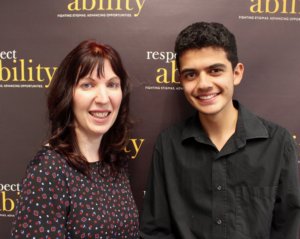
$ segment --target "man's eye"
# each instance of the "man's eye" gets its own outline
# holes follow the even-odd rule
[[[213,74],[221,74],[219,73],[223,72],[223,70],[219,68],[214,68],[210,70],[210,73]]]
[[[195,72],[186,72],[188,73],[183,73],[182,76],[183,79],[190,80],[195,79],[197,76]]]

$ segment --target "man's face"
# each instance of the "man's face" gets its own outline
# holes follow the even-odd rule
[[[180,63],[180,70],[179,68],[180,80],[186,97],[190,104],[199,111],[200,115],[216,115],[225,113],[230,111],[233,107],[232,100],[234,90],[234,86],[239,84],[242,78],[244,68],[240,62],[233,70],[231,63],[227,58],[226,53],[222,48],[204,47],[206,48],[186,50],[179,59]]]

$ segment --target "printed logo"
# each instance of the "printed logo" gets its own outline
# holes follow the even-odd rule
[[[57,17],[59,18],[63,18],[70,17],[68,18],[89,17],[133,17],[139,17],[145,4],[145,0],[71,0],[67,5],[68,13],[64,14],[58,14]]]
[[[20,193],[20,185],[18,184],[1,184],[0,182],[0,217],[14,217],[15,213],[15,209],[16,203],[15,201],[18,196]]]
[[[156,61],[160,61],[162,62],[161,66],[153,70],[155,75],[155,79],[153,81],[153,85],[146,85],[145,88],[147,90],[182,90],[182,86],[181,88],[180,83],[178,80],[177,73],[178,70],[176,66],[176,55],[174,52],[166,51],[147,51],[146,54],[146,58],[147,60]]]
[[[249,11],[252,15],[243,16],[239,16],[240,21],[241,20],[262,20],[277,21],[281,21],[300,22],[300,5],[299,1],[295,0],[248,0],[249,2]]]
[[[48,88],[53,78],[54,74],[58,67],[43,66],[42,64],[36,63],[33,59],[19,58],[17,56],[17,50],[10,50],[8,51],[0,51],[0,88]]]
[[[128,145],[124,148],[125,152],[129,154],[131,159],[136,159],[138,155],[139,154],[143,144],[145,140],[146,139],[139,138],[141,139],[135,138],[131,138],[130,140],[129,138],[129,142]]]
[[[277,13],[286,14],[300,14],[297,10],[296,0],[249,0],[253,3],[250,7],[250,12],[252,13],[256,13],[260,14],[264,13],[273,14]]]

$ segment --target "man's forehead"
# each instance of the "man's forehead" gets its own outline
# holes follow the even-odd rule
[[[181,69],[185,68],[189,68],[208,67],[221,66],[225,67],[230,64],[230,63],[224,50],[206,49],[196,49],[194,50],[190,50],[185,52],[180,58],[180,63]]]

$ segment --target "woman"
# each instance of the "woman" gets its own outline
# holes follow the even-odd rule
[[[126,169],[127,161],[127,156],[123,150],[127,142],[130,124],[128,119],[129,107],[129,93],[128,78],[118,53],[111,46],[99,44],[93,41],[85,41],[80,44],[67,55],[59,67],[51,84],[48,99],[49,118],[51,127],[51,135],[47,145],[41,149],[30,163],[27,169],[27,176],[24,180],[12,232],[12,238],[119,238],[138,238],[138,212],[131,191]]]

